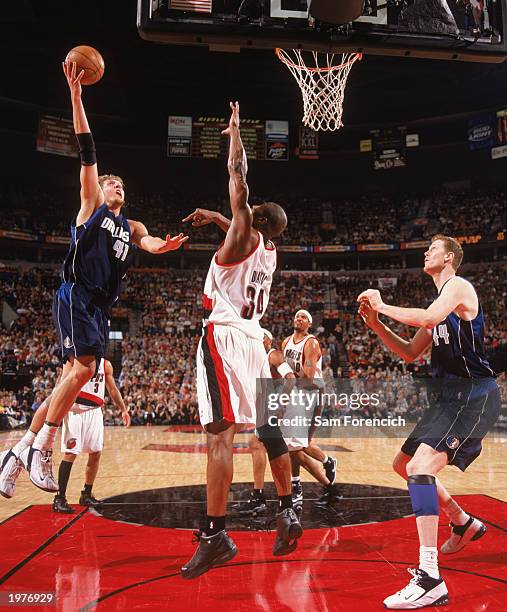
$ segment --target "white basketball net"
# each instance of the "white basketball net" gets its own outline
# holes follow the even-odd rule
[[[290,51],[276,48],[276,53],[279,58],[290,70],[297,82],[301,90],[303,99],[303,124],[315,130],[332,131],[340,129],[343,125],[342,116],[344,96],[347,79],[353,64],[362,57],[360,53],[345,53],[341,55],[312,51],[307,53],[313,57],[313,66],[308,66],[303,57],[301,50],[294,49]]]

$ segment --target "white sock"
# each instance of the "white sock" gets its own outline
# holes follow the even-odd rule
[[[328,459],[329,461],[329,456],[325,455],[325,457],[322,462],[323,464],[327,463]]]
[[[32,445],[34,449],[43,450],[51,450],[54,444],[55,439],[58,428],[57,426],[51,426],[45,423],[37,435]]]
[[[452,523],[457,526],[461,526],[467,523],[470,517],[452,498],[449,503],[442,506],[442,508]]]
[[[27,431],[17,444],[12,448],[13,453],[18,457],[27,447],[31,446],[34,441],[36,437],[36,434],[30,430]]]
[[[299,483],[300,481],[300,476],[295,476],[297,477],[292,476],[291,479],[292,483]]]
[[[438,559],[438,550],[436,547],[432,547],[420,546],[419,569],[424,570],[430,577],[435,578],[439,578]]]

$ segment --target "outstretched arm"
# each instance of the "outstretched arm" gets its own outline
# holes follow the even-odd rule
[[[228,166],[229,176],[229,191],[232,216],[232,221],[226,235],[224,243],[219,255],[220,263],[232,263],[249,254],[255,246],[257,239],[257,233],[252,229],[253,216],[252,211],[248,203],[248,188],[246,177],[248,168],[246,154],[241,139],[239,127],[239,103],[230,102],[231,116],[228,128],[223,133],[229,135],[230,140]]]
[[[384,303],[378,290],[369,289],[361,293],[357,298],[358,302],[368,301],[374,310],[399,322],[416,327],[423,327],[430,330],[443,320],[452,312],[461,307],[465,311],[475,313],[472,318],[476,316],[477,306],[477,300],[473,288],[465,281],[458,277],[453,277],[445,286],[435,301],[427,309],[417,308],[406,308],[389,305]]]
[[[193,227],[202,227],[212,223],[214,223],[226,233],[231,225],[231,220],[217,212],[199,208],[198,207],[195,211],[183,219],[182,222],[187,222],[191,221]]]
[[[84,71],[76,75],[76,62],[63,62],[62,65],[64,74],[67,80],[70,91],[73,114],[73,125],[79,145],[81,160],[80,180],[81,184],[81,206],[77,216],[76,225],[78,226],[86,222],[103,200],[103,194],[98,182],[98,172],[93,138],[91,133],[81,97],[82,92],[81,81]]]
[[[432,335],[431,331],[425,328],[420,328],[411,340],[407,341],[396,334],[378,318],[378,314],[372,307],[368,301],[362,301],[359,308],[359,313],[366,324],[382,341],[385,345],[405,361],[409,363],[417,359],[427,350],[431,343],[432,339]]]
[[[141,249],[153,254],[161,254],[173,250],[177,250],[182,244],[188,240],[188,236],[186,236],[181,233],[179,235],[172,237],[167,233],[165,240],[160,238],[149,235],[148,231],[145,225],[138,221],[128,220],[128,222],[132,231],[132,242]]]
[[[116,409],[120,410],[123,423],[126,427],[130,426],[131,419],[123,399],[114,379],[112,364],[107,360],[105,360],[105,384],[109,395]]]

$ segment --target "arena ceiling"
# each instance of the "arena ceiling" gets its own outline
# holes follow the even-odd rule
[[[86,92],[87,108],[92,113],[125,119],[126,130],[131,125],[144,125],[146,140],[150,140],[169,114],[221,116],[226,113],[227,99],[240,99],[244,116],[263,118],[288,118],[297,122],[301,111],[300,93],[291,76],[271,52],[250,50],[239,53],[212,53],[203,48],[156,45],[141,41],[136,30],[136,0],[18,0],[3,4],[0,17],[2,81],[0,98],[21,101],[46,109],[68,111],[67,91],[59,63],[69,49],[78,44],[91,44],[102,52],[106,61],[106,73],[102,82]],[[507,105],[507,64],[479,64],[367,56],[365,60],[355,66],[349,81],[344,119],[347,125],[402,123],[442,115],[463,113]]]

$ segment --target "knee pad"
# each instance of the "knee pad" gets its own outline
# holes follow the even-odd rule
[[[288,451],[287,445],[284,440],[280,429],[278,425],[272,425],[266,424],[257,429],[257,435],[260,441],[264,444],[270,461],[271,461],[287,453]]]
[[[413,510],[416,516],[438,516],[439,512],[438,500],[438,496],[435,477],[431,475],[413,475],[408,477],[407,482]]]

